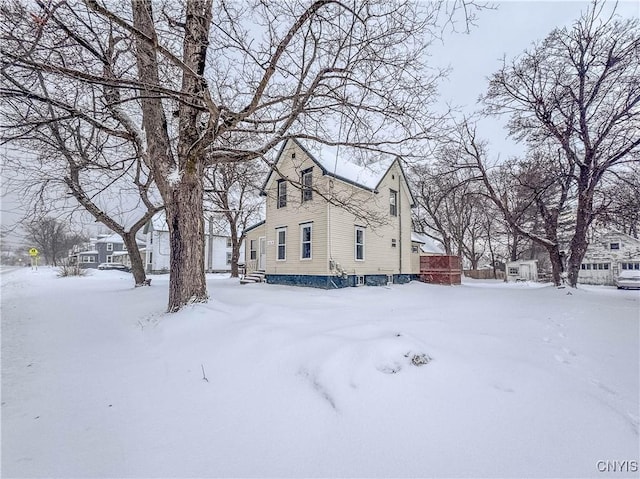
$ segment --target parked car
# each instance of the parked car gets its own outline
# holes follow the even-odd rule
[[[98,269],[101,270],[119,270],[128,272],[131,270],[127,266],[121,263],[102,263],[98,265]]]
[[[618,276],[614,278],[614,282],[615,286],[619,289],[640,289],[640,270],[622,270]]]

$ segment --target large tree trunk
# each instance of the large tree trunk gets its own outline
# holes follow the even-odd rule
[[[203,302],[207,300],[204,254],[203,170],[202,145],[198,131],[202,111],[198,106],[202,100],[202,84],[200,76],[204,70],[211,12],[211,2],[194,0],[186,3],[186,18],[183,48],[183,62],[191,71],[184,70],[181,91],[191,101],[179,103],[178,114],[179,119],[177,149],[174,155],[163,104],[155,89],[161,86],[156,48],[157,40],[153,17],[153,3],[149,0],[132,0],[134,24],[150,41],[137,37],[136,44],[138,75],[145,85],[141,102],[149,156],[153,175],[164,202],[170,238],[170,276],[168,312],[175,312],[191,302]]]
[[[131,271],[134,278],[135,286],[138,287],[146,284],[146,274],[144,268],[144,262],[142,259],[135,236],[137,231],[129,231],[121,234],[122,237],[127,249],[131,263]]]
[[[580,198],[578,202],[578,208],[575,228],[575,232],[571,240],[570,247],[570,254],[567,263],[568,281],[570,286],[576,288],[577,286],[580,267],[588,246],[587,234],[590,223],[588,210],[586,204],[591,202],[587,199]]]
[[[203,184],[201,172],[197,171],[190,174],[185,174],[181,180],[180,185],[171,192],[164,191],[163,198],[171,197],[170,201],[166,202],[166,214],[170,239],[170,282],[168,311],[173,312],[177,311],[186,304],[197,302],[206,302],[208,298],[206,283],[204,257],[205,247],[203,199]]]
[[[552,269],[552,276],[553,282],[555,286],[560,286],[562,282],[562,273],[563,269],[562,260],[562,256],[559,249],[559,247],[556,243],[555,245],[547,248],[549,256]]]

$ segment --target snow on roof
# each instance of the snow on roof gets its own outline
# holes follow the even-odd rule
[[[351,148],[325,145],[314,142],[308,145],[301,145],[322,167],[330,175],[357,184],[371,190],[375,189],[386,173],[393,162],[393,158],[389,155],[371,154],[355,151]],[[349,160],[349,158],[359,158],[361,165]]]
[[[111,234],[111,235],[100,238],[95,242],[97,243],[123,243],[122,237],[120,235],[116,234]]]
[[[112,253],[112,256],[122,256],[127,255],[130,253],[127,251],[117,251]]]
[[[445,255],[445,251],[431,238],[424,234],[413,232],[411,234],[411,240],[414,242],[421,243],[421,251],[425,253],[438,254]]]

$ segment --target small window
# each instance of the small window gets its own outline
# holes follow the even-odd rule
[[[508,270],[508,274],[511,275],[519,275],[519,268],[517,267],[509,267]]]
[[[617,243],[610,243],[610,249],[613,250],[619,250],[620,248],[620,243],[616,242]]]
[[[592,265],[589,263],[586,264],[586,269],[589,270],[591,270],[592,269]]]
[[[153,252],[149,252],[148,259],[148,264],[152,264],[153,262]]]
[[[281,228],[276,230],[277,242],[277,260],[282,261],[286,260],[286,228]]]
[[[226,264],[229,265],[231,264],[232,254],[231,252],[227,252],[226,255]]]
[[[304,202],[312,200],[313,193],[312,188],[312,168],[302,171],[301,175],[302,193],[302,201]]]
[[[640,270],[640,263],[634,263],[634,270]]]
[[[312,224],[301,225],[301,259],[312,259]]]
[[[82,258],[82,262],[85,263],[93,263],[94,261],[93,256],[83,256]]]
[[[226,243],[226,247],[228,248],[232,248],[232,240],[229,236],[229,238],[227,238]]]
[[[393,239],[391,239],[391,247],[393,248],[397,247],[397,242],[395,238]]]
[[[365,255],[365,229],[362,227],[355,227],[355,261],[363,261],[365,258],[364,253]]]
[[[416,245],[412,245],[412,253],[415,254],[419,253],[419,247]]]
[[[257,258],[256,240],[250,240],[250,260],[256,260]]]
[[[390,195],[389,199],[390,203],[390,215],[395,217],[396,215],[397,217],[397,195],[398,195],[397,191],[390,189]]]
[[[365,284],[365,277],[362,275],[360,275],[356,277],[356,286],[364,286]]]
[[[287,184],[286,180],[282,179],[277,181],[277,208],[282,208],[286,207],[287,203]]]
[[[610,267],[608,263],[606,263],[605,262],[604,267],[605,270],[609,270]]]
[[[106,251],[113,251],[113,243],[107,243],[106,246]]]
[[[106,257],[106,262],[108,263],[112,263],[113,261],[113,257],[114,256],[110,255]]]
[[[584,270],[586,269],[586,266],[583,262],[581,265],[581,269]]]
[[[152,246],[153,242],[153,232],[150,236],[150,243]]]

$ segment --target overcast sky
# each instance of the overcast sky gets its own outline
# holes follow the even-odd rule
[[[442,100],[461,106],[465,113],[471,113],[478,110],[477,98],[487,90],[489,76],[500,68],[504,56],[508,60],[517,56],[532,45],[535,41],[544,39],[554,28],[572,24],[589,5],[588,1],[506,1],[494,3],[497,9],[481,11],[476,25],[469,34],[449,34],[444,39],[444,44],[435,45],[432,51],[432,62],[439,67],[450,66],[452,70],[447,79],[442,82],[440,90]],[[483,138],[489,141],[491,154],[503,157],[522,151],[512,140],[506,138],[506,132],[503,128],[503,121],[493,118],[482,122],[478,129]],[[618,2],[616,11],[621,16],[627,18],[640,16],[640,0],[626,0]],[[614,1],[609,1],[604,6],[609,12],[616,5]]]
[[[497,10],[482,11],[479,15],[477,25],[468,35],[462,34],[445,35],[444,44],[433,45],[431,62],[438,67],[450,66],[452,70],[448,78],[441,85],[441,100],[461,106],[466,113],[472,113],[478,109],[476,102],[480,94],[486,91],[488,77],[499,68],[503,56],[510,59],[522,52],[537,40],[541,40],[555,27],[571,24],[590,3],[582,1],[509,1],[495,3]],[[506,157],[519,151],[512,141],[506,139],[506,134],[499,119],[484,120],[479,129],[480,134],[489,141],[492,155]],[[13,224],[19,216],[15,213],[18,207],[12,199],[5,197],[0,205],[2,225]],[[640,2],[636,0],[626,0],[618,3],[617,10],[620,15],[627,18],[640,16]],[[607,3],[607,8],[613,8],[614,1]],[[10,243],[17,243],[17,238],[13,235]]]

